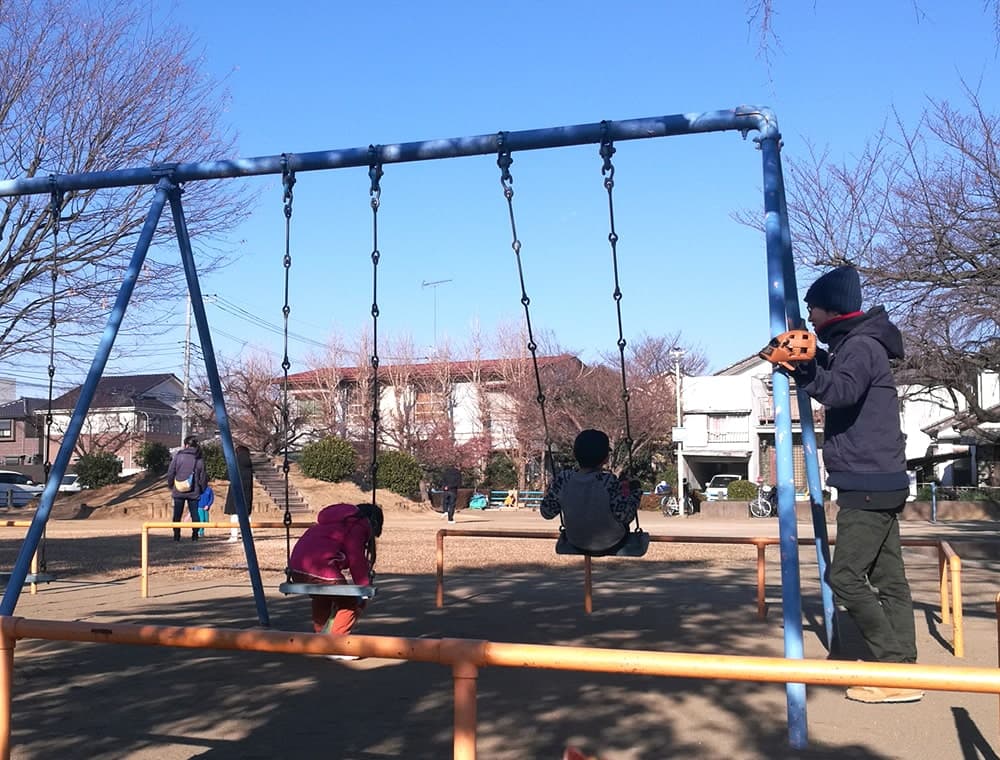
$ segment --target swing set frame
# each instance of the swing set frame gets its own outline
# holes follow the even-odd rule
[[[394,144],[194,163],[173,163],[113,171],[52,175],[0,181],[0,197],[55,193],[76,190],[145,185],[154,186],[154,196],[118,293],[32,521],[18,555],[0,605],[0,615],[12,616],[67,467],[129,304],[160,217],[169,202],[227,466],[231,474],[239,471],[196,265],[181,200],[182,184],[194,181],[358,167],[482,155],[497,155],[502,148],[510,153],[580,145],[728,131],[757,135],[752,139],[762,156],[769,323],[771,337],[803,322],[798,299],[780,155],[781,139],[775,114],[765,107],[742,106],[730,109]],[[780,530],[785,657],[803,659],[801,595],[794,499],[791,398],[788,378],[777,370],[773,376],[775,411],[777,491]],[[807,395],[798,391],[799,407],[828,645],[836,639],[834,598],[825,577],[830,555],[821,494],[816,439]],[[269,617],[242,489],[235,481],[236,506],[260,625],[269,626]],[[806,747],[805,685],[789,683],[787,688],[790,746]]]

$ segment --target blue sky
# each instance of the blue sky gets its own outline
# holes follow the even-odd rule
[[[765,63],[742,1],[597,3],[588,0],[490,3],[409,2],[351,3],[175,0],[169,16],[192,30],[203,45],[207,74],[224,80],[232,98],[227,117],[239,134],[239,155],[252,156],[352,147],[728,108],[749,103],[773,108],[784,138],[784,159],[805,155],[809,142],[838,157],[856,154],[896,109],[912,124],[930,97],[961,100],[961,79],[979,87],[986,108],[995,111],[999,69],[992,20],[979,0],[776,1],[779,46]],[[760,154],[735,132],[627,142],[617,145],[615,202],[626,338],[680,332],[685,342],[703,349],[715,370],[753,353],[768,337],[763,237],[733,220],[733,212],[762,208]],[[389,166],[381,185],[379,285],[382,335],[411,336],[419,355],[447,340],[459,355],[476,326],[487,336],[522,314],[511,237],[494,158],[481,157]],[[606,202],[596,145],[514,155],[514,199],[534,325],[588,360],[615,348],[616,335]],[[321,344],[335,331],[349,338],[368,326],[371,297],[371,218],[365,169],[302,174],[294,191],[291,330]],[[229,236],[239,260],[224,272],[205,278],[201,287],[277,326],[281,322],[283,226],[279,177],[248,179],[261,194],[250,219]],[[208,304],[217,353],[228,356],[254,348],[280,353],[281,338]],[[158,353],[109,366],[108,371],[181,371],[184,304],[178,303],[174,331],[156,340]],[[314,343],[291,341],[292,371],[306,368]],[[421,283],[449,279],[435,289]]]

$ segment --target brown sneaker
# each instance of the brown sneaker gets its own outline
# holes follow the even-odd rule
[[[920,701],[924,695],[923,691],[915,689],[876,687],[852,687],[846,690],[846,699],[870,704],[885,703],[904,703]]]

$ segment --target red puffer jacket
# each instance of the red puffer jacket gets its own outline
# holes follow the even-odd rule
[[[302,573],[333,582],[345,582],[344,569],[349,570],[353,584],[370,585],[370,569],[365,549],[372,535],[371,525],[367,518],[361,515],[354,504],[335,504],[326,507],[317,514],[317,524],[307,529],[294,546],[290,559],[290,569],[294,572]]]

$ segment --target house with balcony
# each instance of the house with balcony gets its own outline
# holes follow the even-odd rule
[[[683,454],[685,474],[692,489],[703,489],[715,474],[735,474],[746,480],[773,483],[775,478],[775,420],[771,364],[754,355],[708,376],[685,377],[682,383],[683,439]],[[805,494],[807,487],[799,410],[792,386],[793,467],[796,492]],[[817,438],[821,443],[823,414],[821,406],[813,401],[811,405]]]
[[[684,472],[693,489],[702,489],[714,474],[733,473],[752,481],[775,482],[775,420],[771,364],[753,355],[709,376],[684,378],[682,387]],[[967,411],[966,401],[945,389],[902,383],[899,388],[901,421],[908,469],[915,471],[920,483],[934,479],[946,486],[1000,485],[1000,422],[980,422]],[[807,489],[799,410],[793,382],[791,400],[793,443],[793,468],[796,493],[804,497]],[[1000,410],[1000,375],[985,371],[979,379],[977,391],[982,405],[995,416]],[[811,399],[812,416],[818,445],[822,447],[824,414],[822,406]],[[821,482],[826,483],[820,447],[819,456]]]
[[[942,388],[908,385],[901,386],[901,402],[908,467],[916,471],[918,482],[937,481],[945,486],[964,487],[984,485],[996,487],[1000,485],[1000,422],[989,421],[1000,417],[1000,374],[985,370],[978,376],[976,391],[980,404],[990,416],[986,421],[979,420],[969,409],[965,399]]]
[[[100,450],[114,452],[122,462],[122,474],[127,475],[143,469],[136,460],[142,444],[147,441],[157,441],[169,447],[177,446],[180,440],[183,385],[176,375],[165,373],[102,377],[98,382],[92,403],[84,420],[71,463],[82,453]],[[49,457],[55,458],[83,387],[79,386],[53,400],[52,449]]]

